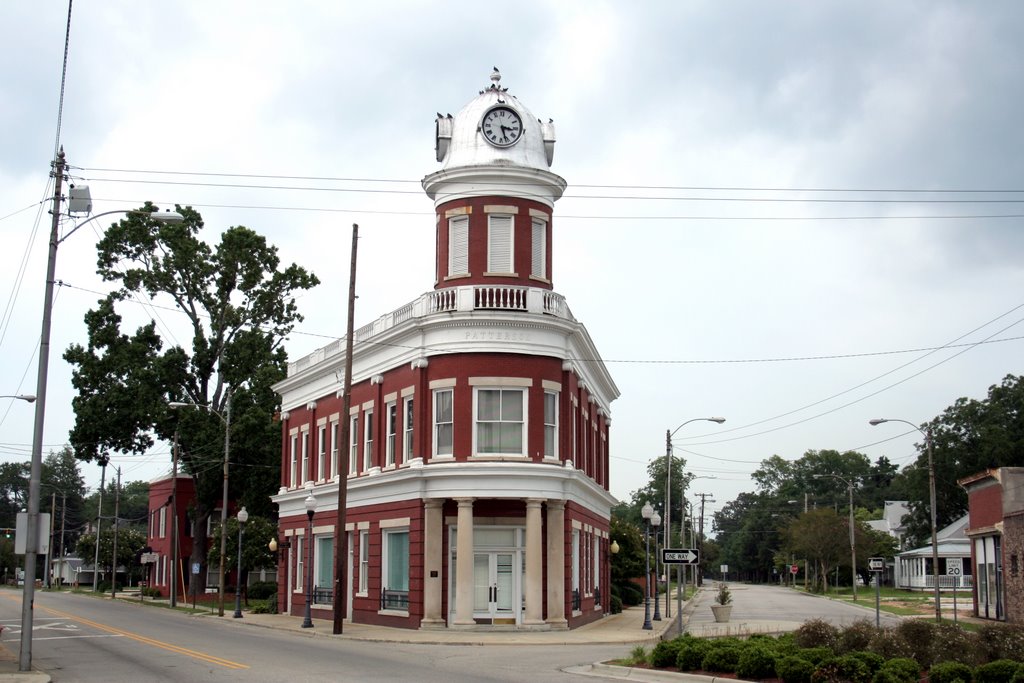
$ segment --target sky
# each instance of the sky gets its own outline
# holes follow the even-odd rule
[[[433,153],[435,113],[455,113],[483,88],[497,65],[504,85],[541,120],[554,119],[558,137],[552,169],[569,185],[553,214],[552,282],[593,338],[622,394],[611,406],[611,493],[622,500],[645,483],[648,462],[665,454],[666,431],[675,430],[674,451],[696,477],[690,492],[712,494],[708,515],[753,486],[749,474],[773,454],[793,461],[811,449],[853,450],[903,466],[914,461],[920,434],[904,424],[867,425],[875,416],[925,423],[961,397],[984,398],[989,386],[1024,369],[1024,48],[1020,43],[1024,6],[1017,2],[918,2],[522,1],[507,12],[470,2],[279,3],[194,0],[76,2],[73,9],[61,110],[66,2],[0,4],[6,69],[0,70],[0,290],[0,394],[34,394],[49,222],[49,168],[59,139],[77,185],[89,185],[97,213],[142,205],[191,205],[203,214],[210,243],[227,227],[245,224],[279,247],[282,263],[298,263],[323,283],[297,300],[303,319],[285,345],[295,360],[344,334],[352,222],[360,225],[355,324],[361,326],[433,289],[434,209],[418,182],[439,167]],[[95,275],[95,244],[108,224],[98,218],[59,248],[43,451],[59,450],[73,425],[71,369],[61,356],[70,344],[87,342],[82,317],[111,287]],[[32,406],[0,398],[0,461],[27,461],[32,440]],[[154,308],[132,301],[120,310],[133,328],[155,318],[168,344],[187,343],[182,322],[164,300]],[[149,480],[169,470],[169,449],[163,443],[145,455],[115,455],[126,480]],[[87,482],[98,486],[98,466],[84,465]],[[728,418],[723,425],[684,421],[711,416]]]

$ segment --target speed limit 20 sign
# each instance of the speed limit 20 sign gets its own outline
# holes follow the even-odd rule
[[[951,557],[946,559],[946,575],[951,576],[961,576],[963,572],[962,558],[957,557],[955,558]]]

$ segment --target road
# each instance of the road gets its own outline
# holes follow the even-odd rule
[[[265,682],[342,681],[415,681],[452,683],[529,681],[539,683],[583,679],[561,672],[563,668],[626,655],[630,646],[480,646],[377,643],[295,633],[249,626],[229,618],[199,617],[156,607],[100,599],[84,595],[36,592],[32,664],[50,674],[56,683],[108,683],[224,681]],[[20,634],[20,591],[0,590],[0,623],[4,624],[3,642],[17,656]]]

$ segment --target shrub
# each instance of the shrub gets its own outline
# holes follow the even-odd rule
[[[643,601],[643,591],[638,587],[631,583],[626,583],[619,586],[622,602],[624,605],[633,606],[641,604]]]
[[[629,656],[626,660],[626,664],[629,666],[634,666],[648,663],[647,662],[647,652],[643,645],[637,645],[632,650]]]
[[[675,666],[679,650],[686,638],[674,638],[676,639],[662,641],[657,644],[652,651],[650,657],[650,663],[653,667],[662,668]]]
[[[895,629],[896,636],[903,642],[910,653],[911,657],[917,661],[921,668],[927,669],[933,664],[932,644],[935,631],[935,626],[934,622],[921,619],[909,619],[901,622]]]
[[[870,683],[872,677],[874,672],[864,660],[852,654],[847,654],[835,660],[840,680],[847,681],[851,683]]]
[[[979,627],[977,633],[982,649],[982,656],[985,661],[992,661],[1004,659],[1024,660],[1024,628],[1015,625],[999,624],[986,624]]]
[[[884,658],[879,655],[878,654],[866,651],[850,652],[847,656],[858,659],[863,662],[868,669],[871,676],[881,669],[882,666],[885,662]]]
[[[827,647],[833,651],[838,641],[838,629],[822,619],[814,619],[804,622],[794,633],[794,638],[798,647],[803,648]]]
[[[261,582],[255,582],[248,587],[248,597],[252,599],[263,600],[277,593],[277,582],[263,581]]]
[[[775,666],[777,657],[773,650],[766,646],[758,644],[751,644],[742,651],[737,662],[736,673],[740,678],[751,679],[758,679],[775,677],[776,673]]]
[[[842,629],[838,638],[838,650],[842,653],[851,653],[865,650],[873,637],[877,633],[878,629],[874,624],[866,620],[859,620]]]
[[[825,661],[818,665],[811,677],[812,683],[839,683],[843,680],[839,670],[838,660],[834,658]]]
[[[730,604],[732,600],[731,592],[725,582],[720,582],[718,586],[714,600],[717,604],[724,605]]]
[[[888,660],[900,658],[910,658],[913,653],[910,647],[897,634],[895,628],[881,628],[872,638],[868,646],[868,651],[873,652]],[[918,670],[922,667],[915,664]]]
[[[773,646],[777,654],[781,656],[792,655],[797,654],[799,649],[795,641],[793,633],[785,633],[773,639]]]
[[[944,661],[959,661],[970,666],[975,666],[987,660],[984,653],[984,649],[976,634],[963,630],[959,625],[946,622],[936,625],[932,642],[932,664]]]
[[[825,661],[834,657],[834,653],[830,648],[824,647],[816,647],[812,648],[805,648],[797,651],[797,655],[810,662],[816,666],[821,664]]]
[[[701,668],[706,671],[713,672],[731,673],[735,672],[739,660],[740,652],[740,647],[733,645],[727,646],[711,647],[706,654],[701,664]]]
[[[278,614],[277,603],[277,597],[275,593],[273,596],[264,600],[255,600],[250,602],[249,611],[255,614]]]
[[[1000,659],[978,666],[974,671],[974,679],[975,683],[1009,683],[1016,673],[1020,666],[1019,662],[1007,659]]]
[[[929,678],[932,683],[971,683],[972,679],[972,671],[970,667],[960,662],[948,661],[939,663],[929,669]]]
[[[610,598],[610,609],[612,614],[617,614],[622,612],[623,606],[622,599],[617,595],[612,595]]]
[[[678,649],[676,663],[677,668],[683,671],[693,671],[701,669],[703,660],[710,647],[709,641],[701,639],[692,638],[685,639]]]
[[[1024,683],[1024,664],[1021,664],[1018,668],[1014,675],[1011,679],[1011,683]]]
[[[921,668],[916,661],[910,658],[902,657],[898,657],[884,662],[876,675],[876,679],[880,673],[887,683],[915,683],[921,679]]]
[[[782,658],[776,662],[776,675],[785,683],[810,683],[812,675],[815,670],[815,665],[807,660],[797,656],[791,655]]]

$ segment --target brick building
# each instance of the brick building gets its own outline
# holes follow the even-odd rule
[[[975,575],[974,610],[976,616],[1016,623],[1024,623],[1024,578],[1021,565],[1024,560],[1024,467],[1002,467],[987,470],[962,479],[957,482],[967,491],[970,521],[966,533],[971,542],[972,563]]]
[[[587,331],[554,288],[552,242],[554,206],[567,184],[550,169],[555,141],[553,125],[542,122],[502,86],[496,71],[491,84],[454,116],[439,116],[436,122],[437,171],[425,176],[421,185],[436,207],[436,257],[434,289],[354,332],[353,377],[349,414],[342,416],[345,342],[336,342],[290,364],[288,377],[275,387],[282,399],[281,489],[273,499],[280,509],[279,609],[303,615],[309,595],[313,617],[332,618],[335,541],[340,537],[346,574],[345,617],[351,621],[414,628],[481,629],[561,629],[581,626],[609,612],[609,512],[615,501],[609,492],[609,406],[619,393]],[[346,530],[336,530],[338,486],[347,485]],[[311,525],[307,520],[306,499],[316,502]],[[343,419],[349,428],[349,443],[340,443]],[[338,472],[345,453],[349,458],[348,472]]]

